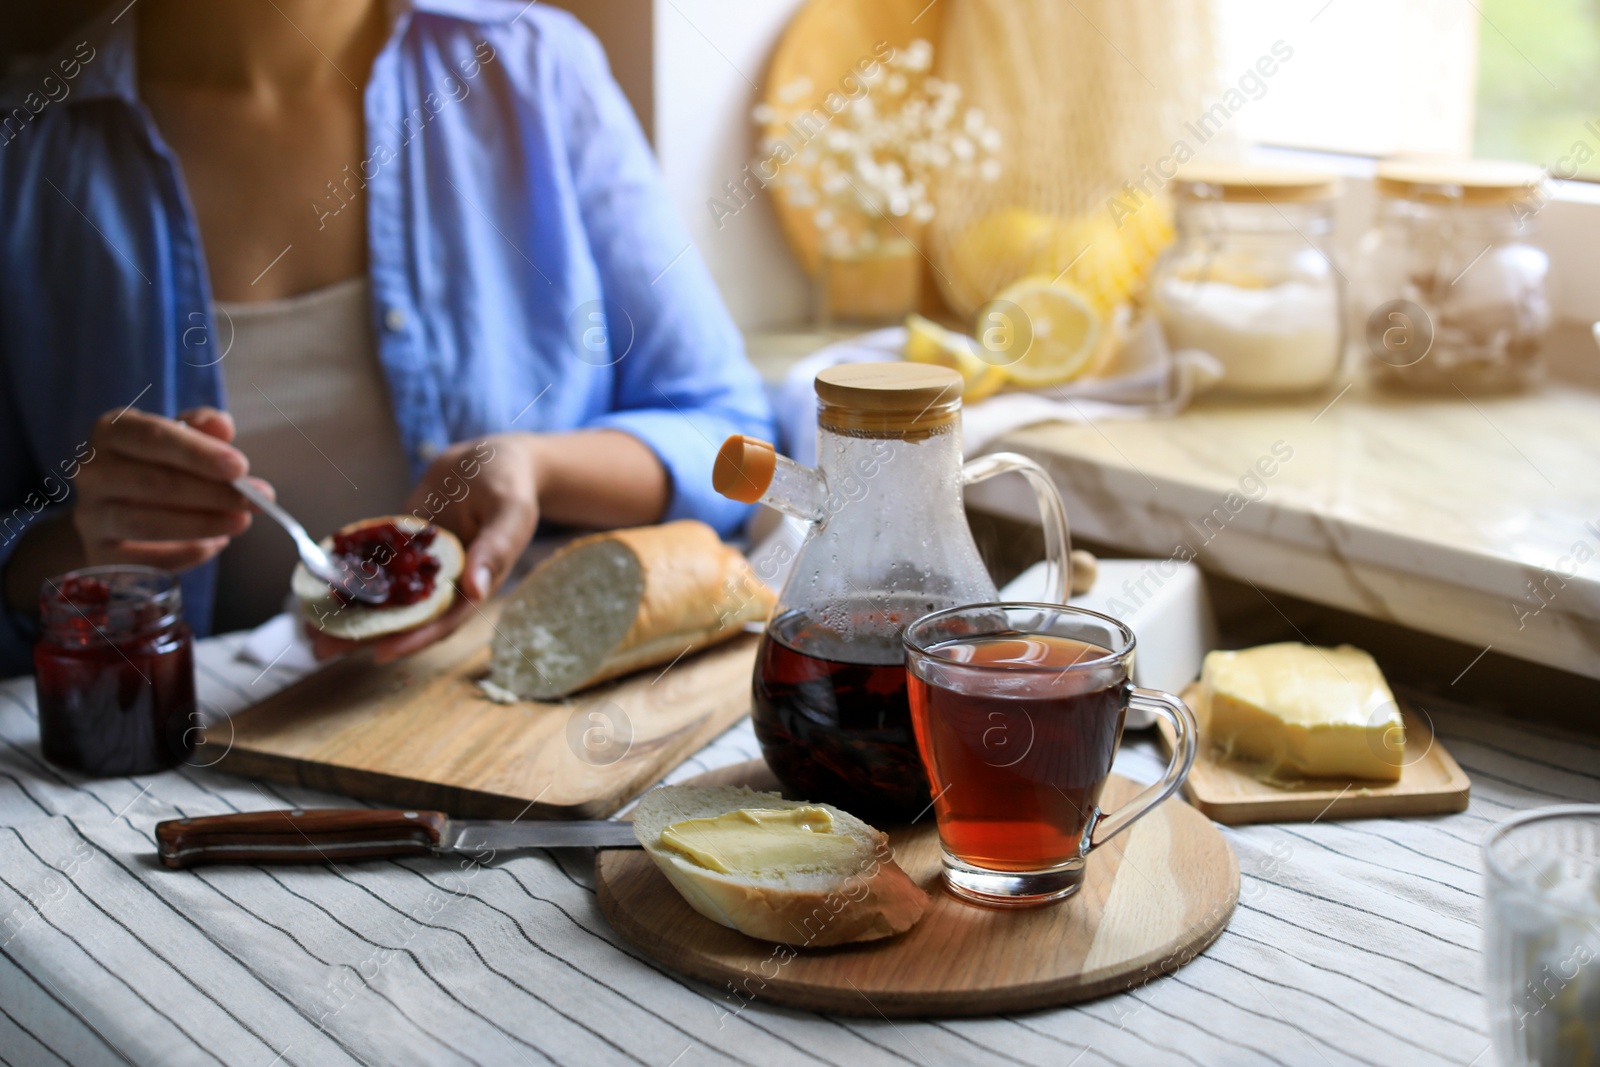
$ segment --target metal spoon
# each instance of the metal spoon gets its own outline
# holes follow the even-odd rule
[[[232,481],[233,487],[285,529],[295,542],[301,561],[313,576],[324,581],[338,593],[348,598],[370,604],[381,604],[388,598],[389,582],[381,573],[370,576],[361,575],[351,566],[333,561],[316,541],[309,536],[303,526],[273,500],[261,492],[244,477]]]

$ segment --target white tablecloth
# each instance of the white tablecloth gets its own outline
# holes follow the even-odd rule
[[[1566,800],[1600,801],[1600,764],[1595,741],[1425,701],[1442,739],[1475,780],[1470,811],[1447,817],[1252,827],[1226,831],[1244,871],[1240,907],[1218,943],[1181,971],[1128,993],[1075,1007],[979,1019],[895,1020],[835,1017],[734,1002],[717,989],[673,975],[618,939],[599,914],[589,854],[531,852],[476,870],[444,857],[324,867],[218,868],[172,873],[153,865],[152,826],[162,818],[352,801],[189,767],[139,779],[81,780],[41,761],[31,679],[0,683],[0,1060],[7,1064],[300,1065],[513,1063],[694,1065],[1095,1064],[1486,1065],[1491,1061],[1481,994],[1479,841],[1489,825],[1518,809]],[[290,679],[234,660],[238,637],[203,642],[199,659],[203,707],[218,714],[243,707]],[[747,722],[716,741],[671,777],[679,778],[757,754]],[[1148,741],[1134,741],[1118,759],[1122,773],[1149,780],[1158,768]]]

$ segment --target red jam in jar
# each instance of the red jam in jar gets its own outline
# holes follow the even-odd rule
[[[199,721],[195,693],[192,631],[183,618],[181,592],[176,576],[154,568],[130,565],[85,568],[45,582],[40,597],[43,636],[33,649],[42,753],[54,763],[91,775],[137,775],[171,768],[192,751]]]
[[[387,585],[388,596],[378,607],[394,607],[418,603],[433,593],[440,563],[428,550],[437,535],[437,528],[430,524],[412,532],[404,531],[392,522],[383,522],[335,534],[331,554],[335,564],[348,567],[361,576],[375,578]],[[335,594],[343,603],[344,598]]]

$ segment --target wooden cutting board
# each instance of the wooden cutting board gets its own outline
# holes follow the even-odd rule
[[[930,894],[931,908],[908,933],[883,941],[815,950],[781,950],[695,914],[642,851],[609,850],[596,857],[596,887],[603,914],[622,936],[668,967],[714,984],[733,1012],[753,997],[813,1011],[869,1016],[977,1015],[1024,1010],[1083,1000],[1135,986],[1186,964],[1214,941],[1229,922],[1239,892],[1239,869],[1231,848],[1208,819],[1174,798],[1089,855],[1083,889],[1062,904],[1030,910],[998,910],[968,905],[941,889],[938,835],[930,823],[888,831],[897,862]],[[695,784],[747,784],[756,789],[778,788],[765,765],[757,761],[699,776]],[[1106,806],[1120,804],[1142,787],[1113,774],[1104,792]]]
[[[222,770],[371,799],[395,806],[440,810],[462,817],[597,818],[609,815],[747,713],[757,636],[747,634],[663,668],[651,669],[581,693],[562,703],[497,704],[483,697],[475,683],[487,670],[494,604],[450,637],[403,661],[378,667],[362,654],[340,660],[207,731],[206,742],[226,751],[215,765]]]
[[[1285,785],[1268,784],[1219,759],[1206,741],[1204,726],[1210,715],[1205,695],[1198,683],[1191,683],[1182,694],[1202,726],[1196,759],[1184,786],[1184,794],[1197,809],[1218,822],[1233,825],[1270,822],[1306,822],[1327,819],[1382,817],[1452,813],[1468,808],[1471,781],[1435,736],[1424,712],[1402,700],[1400,705],[1406,736],[1407,760],[1398,783],[1351,779],[1312,779]],[[1171,732],[1162,722],[1160,731],[1169,753],[1171,749]]]

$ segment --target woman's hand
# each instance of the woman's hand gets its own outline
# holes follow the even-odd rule
[[[360,644],[312,629],[313,647],[319,660],[359,647],[371,647],[376,663],[390,662],[422,648],[456,630],[500,586],[533,536],[539,520],[539,464],[536,458],[539,438],[524,432],[488,436],[454,444],[434,460],[407,501],[407,512],[456,533],[466,547],[465,569],[458,584],[459,600],[439,619],[412,630]]]
[[[73,521],[82,542],[87,564],[134,563],[180,572],[212,559],[251,524],[251,504],[228,483],[248,473],[248,459],[231,445],[235,427],[229,414],[210,407],[183,412],[175,420],[131,409],[105,413],[97,420],[88,441],[93,450],[76,475]],[[256,483],[270,493],[271,486]]]

